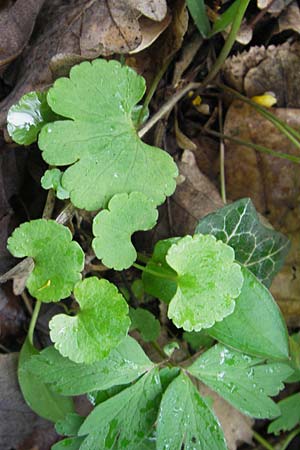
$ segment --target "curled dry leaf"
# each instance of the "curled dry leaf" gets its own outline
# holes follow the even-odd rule
[[[297,1],[293,1],[283,12],[278,19],[278,32],[281,32],[287,30],[292,30],[298,33],[300,33],[300,11],[299,6]]]
[[[287,235],[292,241],[292,248],[282,272],[275,278],[271,290],[283,311],[289,324],[300,324],[300,308],[299,304],[300,282],[300,263],[299,252],[300,210],[299,202],[300,188],[300,169],[299,165],[283,159],[260,153],[254,150],[227,140],[226,145],[226,187],[229,198],[233,200],[250,196],[259,212],[265,215],[275,229]],[[299,152],[284,135],[279,132],[273,125],[259,114],[249,105],[239,102],[233,102],[226,115],[224,134],[231,136],[293,155],[298,155]],[[300,125],[300,116],[299,109],[285,109],[279,108],[271,110],[277,117],[298,130]]]
[[[263,94],[266,92],[274,92],[279,107],[300,107],[300,85],[299,81],[300,63],[300,43],[296,42],[292,44],[288,43],[279,46],[259,47],[252,47],[248,52],[244,52],[227,60],[224,66],[223,74],[226,82],[238,91],[243,92],[249,97]]]
[[[139,19],[143,15],[154,21],[162,21],[167,13],[166,0],[154,0],[150,2],[142,0],[71,0],[67,2],[60,0],[47,0],[37,22],[38,32],[28,48],[23,53],[17,83],[14,90],[0,105],[1,112],[0,117],[0,126],[6,122],[6,114],[9,107],[26,92],[43,89],[49,86],[56,75],[67,75],[71,66],[85,59],[94,59],[100,55],[107,56],[117,53],[127,53],[135,49],[142,42],[142,30]],[[51,70],[55,71],[54,75]]]
[[[280,14],[286,6],[291,0],[257,0],[257,5],[259,9],[263,9],[267,8],[269,13],[276,15]]]

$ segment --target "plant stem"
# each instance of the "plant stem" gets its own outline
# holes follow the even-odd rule
[[[138,255],[137,258],[140,262],[147,263],[149,263],[147,262],[151,259],[142,253],[138,252],[137,255]]]
[[[142,271],[150,274],[157,277],[173,281],[177,281],[176,277],[168,276],[160,272],[155,272],[157,271],[148,268],[137,263],[133,263],[133,267],[134,267]]]
[[[253,430],[253,435],[254,439],[258,442],[267,450],[274,450],[274,447],[270,444],[258,433],[254,431]]]
[[[30,323],[28,331],[28,338],[31,344],[32,346],[33,344],[33,336],[34,330],[37,320],[41,306],[41,301],[37,300],[34,308]]]
[[[300,427],[298,427],[289,434],[283,444],[281,448],[281,450],[286,450],[289,445],[292,441],[300,432]]]
[[[244,15],[249,4],[251,0],[241,0],[234,19],[232,23],[231,29],[222,49],[215,62],[212,68],[203,82],[203,85],[205,85],[212,81],[216,76],[221,68],[223,64],[230,52],[234,44],[243,19]]]
[[[151,344],[152,346],[155,350],[163,359],[164,360],[168,358],[168,357],[164,352],[156,341],[151,341]]]

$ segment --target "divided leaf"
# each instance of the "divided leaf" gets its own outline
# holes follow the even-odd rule
[[[63,172],[56,168],[54,168],[46,171],[41,179],[41,183],[42,187],[46,190],[53,189],[56,193],[57,198],[62,200],[67,199],[70,197],[69,192],[65,190],[62,186],[61,181],[63,173]]]
[[[72,241],[72,234],[68,228],[52,220],[39,219],[24,223],[14,231],[12,235],[8,240],[8,250],[16,257],[32,257],[34,261],[34,269],[26,281],[26,285],[31,295],[41,301],[46,302],[58,301],[69,296],[74,286],[81,278],[81,271],[84,265],[84,254],[81,248],[77,242]]]
[[[131,308],[129,313],[131,321],[131,330],[136,329],[141,333],[142,339],[146,342],[155,341],[158,337],[160,333],[160,323],[151,312],[145,309],[141,308]]]
[[[49,384],[52,390],[59,393],[72,396],[79,395],[99,390],[103,391],[112,387],[125,384],[130,383],[146,372],[153,368],[153,364],[148,358],[138,343],[131,336],[126,336],[116,348],[111,351],[107,358],[92,364],[81,364],[75,363],[68,358],[63,357],[54,347],[49,347],[44,350],[37,356],[32,357],[27,366],[28,370],[44,383]]]
[[[48,420],[55,422],[64,418],[66,414],[74,412],[74,408],[72,399],[64,397],[52,392],[46,384],[28,370],[27,363],[35,355],[39,355],[38,349],[34,348],[27,337],[23,345],[19,356],[18,371],[18,379],[21,390],[25,400],[29,407],[40,416]]]
[[[7,129],[10,136],[15,142],[21,145],[29,145],[36,141],[39,133],[43,126],[47,123],[58,119],[58,116],[52,111],[47,102],[47,92],[30,92],[21,97],[18,103],[14,105],[9,109],[7,117]]]
[[[277,405],[268,397],[277,395],[284,386],[282,382],[293,372],[288,365],[277,362],[272,362],[264,363],[263,359],[256,358],[227,348],[221,344],[217,344],[201,356],[187,369],[189,373],[196,377],[224,398],[236,408],[246,414],[256,418],[273,418],[279,415],[280,411]]]
[[[76,436],[80,427],[84,421],[84,417],[81,416],[74,412],[75,413],[69,413],[62,419],[56,422],[55,427],[57,433],[64,436]]]
[[[124,449],[133,450],[140,448],[139,446],[150,433],[153,428],[157,415],[161,393],[161,387],[158,369],[154,369],[142,377],[133,385],[127,388],[118,394],[95,407],[83,424],[79,431],[79,436],[87,436],[79,450],[107,450],[111,449],[118,450]]]
[[[152,201],[143,194],[139,192],[134,192],[129,195],[125,193],[113,196],[108,205],[108,209],[98,213],[93,222],[93,233],[95,237],[92,244],[94,250],[97,257],[103,261],[103,264],[110,268],[121,270],[129,268],[136,260],[137,254],[135,249],[131,241],[132,234],[137,231],[148,230],[154,227],[157,220],[158,214],[155,206]]]
[[[288,252],[290,247],[289,240],[282,234],[274,230],[263,225],[260,221],[254,206],[249,198],[244,198],[224,207],[200,220],[195,233],[208,234],[212,234],[218,239],[231,246],[235,251],[235,257],[241,264],[249,269],[261,282],[270,287],[272,280],[280,269]]]
[[[221,322],[216,324],[206,332],[224,344],[234,348],[244,353],[271,359],[286,359],[289,355],[288,335],[285,322],[277,304],[268,290],[252,273],[245,268],[241,268],[244,278],[244,282],[241,293],[236,300],[236,306],[233,314],[227,317]]]
[[[67,438],[63,440],[58,442],[51,447],[51,450],[80,450],[80,447],[83,441],[83,438],[81,437],[70,437],[72,438]]]
[[[206,449],[223,450],[227,449],[222,430],[214,414],[200,395],[198,391],[187,376],[182,373],[170,383],[163,396],[158,417],[157,430],[157,450],[176,449],[180,450],[184,446],[184,450],[201,450]]]
[[[187,236],[181,239],[169,249],[166,258],[167,264],[177,272],[177,290],[169,305],[168,316],[177,327],[181,327],[188,331],[199,331],[203,328],[209,328],[216,322],[220,321],[233,312],[235,307],[235,299],[240,294],[243,283],[243,277],[240,266],[234,262],[234,252],[232,248],[212,236],[205,236],[198,234],[193,237]]]
[[[60,314],[53,317],[49,323],[50,331],[50,337],[61,354],[78,363],[92,363],[108,356],[109,352],[116,347],[126,335],[130,324],[128,314],[128,306],[122,295],[118,291],[116,287],[105,279],[100,280],[96,277],[92,277],[80,282],[75,286],[74,293],[76,299],[80,306],[80,310],[77,315],[72,317],[65,314]]]
[[[99,59],[92,62],[84,62],[71,69],[70,78],[59,78],[48,92],[47,100],[53,111],[68,119],[45,125],[39,137],[39,146],[43,153],[43,158],[51,165],[63,166],[70,165],[64,173],[62,180],[63,187],[70,193],[71,201],[75,206],[89,210],[96,210],[106,206],[109,200],[117,193],[143,192],[156,206],[164,202],[165,198],[175,191],[175,181],[178,171],[173,159],[165,152],[142,142],[138,136],[132,121],[132,112],[138,101],[143,97],[145,90],[145,80],[128,67],[123,66],[118,62]]]
[[[278,434],[282,431],[289,431],[293,429],[300,421],[300,393],[297,393],[286,398],[278,403],[278,406],[280,410],[281,415],[269,425],[268,429],[268,433],[273,433]]]

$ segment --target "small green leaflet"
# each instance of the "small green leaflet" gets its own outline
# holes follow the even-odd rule
[[[66,415],[63,419],[56,422],[55,427],[56,430],[58,434],[65,436],[76,436],[80,427],[82,424],[85,418],[81,416],[74,412],[75,413],[70,413]]]
[[[203,328],[208,328],[233,312],[235,307],[235,299],[240,294],[243,283],[243,277],[240,266],[234,262],[234,250],[213,236],[205,236],[198,234],[193,237],[187,236],[181,239],[168,250],[166,260],[170,267],[177,272],[177,290],[169,305],[168,316],[177,327],[181,327],[188,331],[199,331]]]
[[[97,277],[90,277],[80,282],[75,286],[74,293],[76,299],[80,306],[80,310],[76,316],[68,316],[65,314],[60,314],[53,317],[49,323],[51,339],[61,354],[78,363],[92,363],[106,357],[112,349],[116,347],[126,335],[129,328],[130,322],[128,315],[128,306],[122,295],[118,291],[116,287],[111,283],[104,279],[99,280]]]
[[[177,273],[166,263],[166,256],[168,251],[172,245],[180,240],[180,238],[169,238],[171,239],[161,240],[156,244],[151,258],[147,264],[145,270],[142,275],[142,281],[144,286],[145,292],[167,303],[169,303],[176,293],[177,287],[176,279]],[[158,272],[166,277],[163,278],[155,276],[152,272]]]
[[[79,436],[87,436],[79,450],[108,450],[112,449],[117,450],[136,450],[149,434],[153,428],[157,415],[161,393],[161,387],[158,369],[154,369],[146,374],[133,385],[127,388],[118,394],[95,407],[83,424],[78,432]]]
[[[278,403],[279,408],[281,413],[280,417],[279,417],[270,424],[268,428],[268,433],[278,434],[282,431],[289,431],[293,429],[300,421],[300,393],[297,393],[286,398]]]
[[[31,295],[41,301],[46,302],[58,301],[69,296],[74,286],[81,278],[81,271],[84,265],[84,254],[81,248],[77,242],[72,241],[72,234],[68,228],[52,220],[38,219],[23,224],[14,231],[12,235],[8,240],[8,250],[16,257],[32,257],[34,261],[34,268],[27,280],[26,285]]]
[[[287,359],[289,355],[288,336],[286,325],[278,306],[267,288],[261,283],[257,279],[252,273],[243,267],[244,282],[241,293],[236,302],[236,306],[233,314],[227,317],[221,322],[217,323],[206,332],[211,336],[215,338],[224,344],[234,348],[244,353],[265,358],[274,359]]]
[[[217,344],[202,355],[187,369],[189,373],[197,378],[223,397],[236,408],[245,414],[257,418],[273,418],[279,415],[280,411],[277,405],[268,397],[277,395],[284,386],[282,382],[293,372],[286,363],[272,362],[264,363],[264,360],[247,355],[228,348],[220,344]]]
[[[131,321],[131,329],[137,329],[141,333],[142,339],[146,342],[155,341],[158,337],[160,333],[160,323],[151,312],[145,309],[141,308],[133,309],[135,308],[130,308],[129,314]]]
[[[85,438],[79,437],[71,437],[58,442],[51,447],[51,450],[80,450],[80,447],[84,439]]]
[[[216,418],[191,381],[187,376],[182,373],[171,382],[164,394],[161,402],[157,426],[157,450],[180,450],[184,444],[184,450],[201,450],[205,449],[222,450],[227,450],[227,448],[222,430]]]
[[[137,231],[144,231],[153,228],[156,223],[158,216],[157,210],[153,202],[140,192],[133,192],[129,194],[124,193],[113,196],[108,205],[108,209],[98,213],[93,222],[93,233],[95,237],[92,243],[93,248],[97,257],[103,261],[103,264],[110,268],[121,270],[129,268],[136,260],[137,254],[135,249],[131,241],[132,234]]]
[[[197,27],[201,35],[205,38],[209,36],[211,29],[206,10],[206,6],[205,5],[204,0],[187,0],[187,6],[191,15],[192,16]]]
[[[47,92],[30,92],[21,97],[18,103],[14,105],[9,109],[7,119],[7,129],[10,136],[15,142],[21,145],[29,145],[36,141],[39,133],[43,126],[47,123],[58,119],[58,117],[51,109],[47,103]]]
[[[33,355],[39,355],[38,350],[34,348],[27,337],[23,345],[19,356],[18,371],[18,379],[21,390],[25,400],[29,407],[40,416],[48,420],[55,422],[64,418],[66,414],[74,412],[74,408],[72,399],[66,397],[62,397],[56,393],[53,393],[46,384],[45,384],[37,377],[28,370],[27,365],[28,362]]]
[[[236,260],[246,267],[262,282],[269,287],[274,277],[280,269],[289,250],[290,246],[289,241],[285,236],[278,232],[264,226],[260,221],[254,206],[249,198],[244,198],[224,207],[213,213],[203,218],[199,223],[196,229],[196,233],[207,234],[212,234],[218,239],[231,246],[235,251],[235,256]]]
[[[294,335],[289,336],[290,359],[289,363],[291,368],[292,367],[294,371],[292,375],[287,379],[287,382],[296,382],[300,381],[300,332],[296,333],[292,334]]]
[[[153,364],[148,358],[138,343],[131,336],[126,336],[117,347],[111,351],[107,358],[92,364],[79,364],[75,363],[68,358],[63,357],[54,347],[49,347],[44,350],[37,356],[32,357],[27,366],[28,370],[42,381],[50,385],[52,390],[59,393],[72,396],[79,395],[98,390],[102,391],[110,388],[114,386],[127,384],[135,380],[144,373],[149,371],[153,368]]]
[[[59,78],[49,92],[47,98],[48,103],[55,112],[68,119],[55,122],[44,126],[39,137],[39,146],[43,153],[43,157],[50,165],[61,166],[68,166],[62,178],[62,185],[69,192],[72,203],[77,207],[89,210],[95,210],[105,207],[110,199],[117,193],[143,192],[156,206],[164,202],[166,196],[171,195],[175,189],[175,181],[178,171],[173,159],[165,152],[142,142],[138,136],[132,121],[132,110],[145,93],[145,80],[130,68],[117,62],[99,59],[92,62],[84,62],[71,69],[70,78]]]
[[[67,191],[62,187],[61,180],[63,173],[63,172],[56,168],[54,168],[46,171],[41,179],[41,184],[43,188],[47,190],[52,189],[56,192],[56,194],[57,198],[62,200],[67,199],[70,197],[69,192]]]

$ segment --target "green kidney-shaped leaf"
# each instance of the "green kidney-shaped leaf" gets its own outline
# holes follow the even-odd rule
[[[153,364],[148,358],[138,343],[131,336],[126,336],[116,348],[112,350],[108,356],[104,359],[91,364],[78,364],[63,356],[53,347],[49,347],[42,351],[38,356],[34,356],[27,364],[28,370],[45,383],[50,385],[52,390],[59,393],[72,396],[79,395],[99,390],[103,391],[114,386],[123,385],[132,382],[144,373],[149,371],[153,368]]]
[[[108,356],[109,352],[116,347],[126,335],[130,324],[128,314],[128,306],[124,298],[113,284],[104,279],[99,280],[97,277],[90,277],[80,282],[75,286],[74,293],[76,299],[80,306],[80,310],[76,316],[68,316],[65,314],[60,314],[53,317],[49,323],[50,331],[50,337],[55,344],[55,348],[63,355],[78,363],[92,363]]]
[[[157,426],[157,450],[179,450],[184,447],[185,450],[202,450],[206,449],[221,450],[227,450],[222,430],[216,418],[191,381],[187,376],[182,373],[171,382],[163,396],[160,407]]]
[[[150,433],[153,428],[157,415],[161,393],[161,387],[158,369],[154,369],[142,377],[133,385],[95,407],[83,424],[78,432],[80,436],[88,435],[80,448],[82,450],[119,450],[123,449],[129,450],[140,449],[139,444],[143,442]]]
[[[30,92],[21,97],[18,103],[14,105],[9,109],[7,119],[7,129],[10,136],[15,142],[21,145],[29,145],[36,141],[41,128],[47,123],[57,120],[58,116],[52,111],[47,102],[47,92]]]
[[[289,354],[288,337],[286,325],[278,306],[267,288],[261,283],[257,279],[252,273],[245,268],[241,268],[245,279],[240,296],[236,300],[236,306],[233,314],[227,317],[221,322],[216,324],[206,332],[224,344],[239,350],[245,353],[271,359],[287,359]]]
[[[296,425],[300,423],[300,393],[297,393],[286,398],[282,400],[277,404],[280,410],[281,415],[269,425],[268,429],[268,433],[273,433],[278,434],[282,431],[289,431],[293,429]]]
[[[52,189],[56,192],[57,199],[58,198],[62,200],[67,199],[70,197],[69,192],[65,190],[62,186],[61,181],[63,173],[63,172],[56,168],[54,168],[46,171],[41,179],[41,184],[43,188],[47,190]]]
[[[14,231],[12,235],[8,240],[8,250],[16,257],[32,257],[34,261],[34,268],[27,280],[26,285],[31,295],[41,301],[46,302],[58,301],[69,296],[74,286],[81,278],[81,271],[84,265],[84,254],[81,248],[77,242],[72,241],[72,234],[68,228],[52,220],[38,219],[23,224]]]
[[[168,316],[174,322],[177,327],[181,327],[188,331],[199,331],[203,328],[209,328],[216,322],[220,321],[233,312],[235,307],[235,299],[240,294],[243,282],[243,277],[240,266],[234,262],[234,252],[232,248],[212,236],[205,236],[198,234],[193,237],[186,236],[172,246],[168,251],[166,258],[167,264],[177,272],[177,290],[169,305]]]
[[[217,344],[202,355],[187,369],[189,373],[198,378],[224,398],[236,408],[248,415],[258,418],[273,418],[279,415],[280,411],[277,405],[268,397],[277,395],[284,386],[282,382],[292,373],[292,369],[288,365],[278,362],[271,362],[265,363],[262,359],[250,356],[228,348],[220,344]]]
[[[21,390],[25,400],[29,407],[40,416],[51,421],[55,422],[64,418],[66,414],[74,412],[73,402],[71,398],[63,397],[56,393],[52,392],[47,385],[28,370],[27,364],[33,355],[38,355],[39,353],[37,349],[31,344],[27,337],[23,345],[19,356],[18,371],[18,379]]]
[[[154,204],[143,194],[139,192],[134,192],[129,195],[125,193],[115,195],[110,201],[107,210],[103,210],[94,218],[93,225],[93,233],[95,237],[92,244],[96,255],[107,267],[122,270],[130,267],[136,259],[137,255],[136,251],[131,241],[132,234],[136,231],[148,230],[154,227],[158,217],[158,213]]]
[[[172,194],[175,188],[175,178],[178,172],[175,163],[169,155],[161,150],[143,143],[138,136],[133,124],[131,115],[134,107],[143,96],[145,91],[145,81],[130,68],[117,62],[99,59],[92,62],[84,62],[71,69],[70,78],[59,78],[49,92],[47,98],[50,107],[57,113],[70,120],[57,121],[44,127],[39,137],[39,146],[43,153],[43,157],[48,164],[60,166],[71,165],[65,172],[62,178],[62,185],[70,193],[71,201],[75,206],[89,210],[96,210],[107,205],[108,201],[117,193],[143,192],[156,205],[161,204],[167,196]]]
[[[264,226],[260,221],[254,206],[249,198],[244,198],[224,207],[200,220],[195,233],[207,234],[211,234],[220,240],[234,248],[236,260],[249,269],[261,281],[266,285],[269,286],[272,280],[281,267],[288,252],[290,247],[289,240],[282,234]]]

